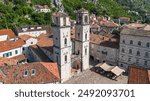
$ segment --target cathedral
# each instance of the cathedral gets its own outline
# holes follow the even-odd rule
[[[54,41],[53,50],[53,61],[58,63],[59,69],[59,70],[61,78],[61,82],[63,82],[67,80],[73,76],[74,74],[74,72],[81,72],[87,69],[89,69],[89,40],[90,30],[89,19],[89,15],[88,11],[82,8],[83,9],[78,10],[77,13],[75,29],[75,37],[73,38],[71,38],[71,27],[70,20],[69,16],[65,13],[61,12],[58,12],[54,13],[52,17],[53,21],[52,29],[53,37],[53,43]]]

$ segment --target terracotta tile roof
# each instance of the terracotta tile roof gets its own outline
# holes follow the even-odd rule
[[[17,60],[8,58],[0,57],[0,66],[11,65],[17,65],[18,60],[17,62]]]
[[[90,27],[93,28],[99,28],[101,27],[97,24],[94,24]]]
[[[57,12],[53,13],[53,16],[58,17],[67,17],[69,16],[65,13],[61,12]]]
[[[21,39],[19,39],[15,41],[8,40],[6,41],[1,41],[0,44],[0,52],[2,52],[13,49],[21,47],[23,45],[25,45],[25,42]]]
[[[26,41],[31,38],[33,38],[31,36],[27,35],[25,35],[25,34],[18,37],[22,39],[22,40]]]
[[[59,79],[60,79],[60,77],[57,63],[51,63],[41,62],[42,65],[50,71],[53,75]]]
[[[118,24],[115,23],[110,21],[105,20],[101,20],[103,21],[100,21],[100,25],[102,26],[113,27],[118,27]]]
[[[129,70],[128,83],[131,84],[150,84],[150,70],[149,70],[142,68],[134,66],[132,66],[132,68],[131,66]]]
[[[14,32],[10,29],[2,29],[4,30],[0,30],[0,35],[8,35],[10,39],[11,38],[15,38],[16,37]]]
[[[130,24],[123,26],[123,31],[122,29],[121,34],[129,35],[142,36],[150,36],[150,25],[142,24]]]
[[[46,63],[36,62],[34,63],[24,64],[13,66],[5,66],[1,67],[1,69],[2,73],[6,76],[2,78],[2,81],[6,84],[38,84],[53,83],[60,82],[60,78],[59,71],[58,67],[56,63]],[[28,75],[24,76],[24,71],[26,70],[28,71]],[[33,70],[35,70],[35,74],[33,76],[32,71]]]
[[[46,34],[42,34],[44,35],[40,35],[38,38],[38,43],[37,44],[39,47],[47,49],[47,50],[52,52],[53,50],[53,38],[50,36]]]
[[[105,35],[103,35],[91,34],[90,37],[90,43],[96,44],[102,46],[106,47],[117,48],[118,50],[119,46],[119,36],[109,34]]]
[[[118,19],[123,20],[130,21],[130,18],[128,17],[121,17]]]
[[[26,58],[24,54],[23,54],[10,58],[13,59],[14,59],[18,61],[19,62],[24,61]]]

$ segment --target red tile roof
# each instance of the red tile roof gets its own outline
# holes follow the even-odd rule
[[[1,41],[0,44],[0,52],[2,52],[13,49],[18,48],[25,44],[25,42],[21,39],[19,39],[15,41],[6,40],[8,41]]]
[[[10,58],[13,59],[14,59],[18,61],[19,62],[24,61],[26,58],[24,54],[23,54]]]
[[[0,35],[8,35],[10,39],[11,38],[14,38],[15,37],[15,33],[10,29],[2,29],[4,30],[0,30]]]
[[[59,71],[58,67],[56,63],[48,63],[34,62],[36,63],[24,64],[13,66],[7,66],[1,67],[1,70],[4,75],[5,73],[5,77],[3,77],[2,82],[4,82],[6,84],[38,84],[53,83],[60,82],[60,78]],[[26,76],[24,76],[24,71],[26,70],[28,71],[28,75]],[[32,70],[34,69],[35,71],[35,75],[32,75]]]
[[[103,21],[100,21],[100,25],[102,26],[113,27],[118,27],[118,24],[115,23],[110,21],[105,20],[101,20]]]
[[[22,35],[18,37],[20,38],[25,41],[26,41],[31,38],[33,38],[31,36],[27,35]]]
[[[103,35],[91,34],[90,37],[90,43],[96,44],[101,46],[115,48],[119,48],[119,37],[115,35],[107,34],[108,35]]]
[[[141,68],[134,66],[132,68],[131,66],[129,70],[128,83],[131,84],[150,84],[150,70],[144,69],[145,68]]]
[[[17,62],[17,60],[8,58],[0,57],[0,66],[11,65],[17,65],[18,60]]]

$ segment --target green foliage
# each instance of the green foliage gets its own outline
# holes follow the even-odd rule
[[[32,0],[33,5],[34,4],[47,5],[50,7],[51,3],[51,0]]]
[[[98,3],[96,5],[90,2],[86,2],[82,0],[83,1],[79,0],[63,0],[63,4],[66,12],[68,12],[71,17],[71,18],[75,19],[76,15],[75,17],[75,13],[74,11],[83,7],[83,8],[87,9],[90,13],[93,13],[97,15],[107,15],[113,17],[111,18],[116,18],[124,16],[128,17],[129,16],[127,12],[122,8],[122,6],[112,0],[98,0]]]
[[[26,0],[15,0],[14,4],[13,5],[12,0],[7,0],[7,4],[0,3],[0,29],[7,28],[13,28],[17,26],[18,27],[30,25],[44,25],[51,24],[51,13],[42,13],[34,12],[33,9],[32,5],[35,4],[45,4],[50,3],[51,0],[31,0],[34,1],[33,4],[30,4],[26,3]]]

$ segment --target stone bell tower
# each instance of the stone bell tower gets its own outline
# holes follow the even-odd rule
[[[67,80],[71,77],[71,45],[70,28],[70,23],[69,18],[67,14],[60,12],[58,12],[53,14],[53,22],[52,29],[54,45],[53,47],[54,61],[58,63],[59,68],[61,77],[61,82],[63,82]]]
[[[89,15],[88,11],[82,8],[83,9],[78,10],[77,13],[76,25],[75,32],[75,40],[76,38],[75,47],[75,53],[81,56],[81,61],[82,67],[81,65],[82,70],[85,70],[89,68],[89,40],[90,30],[89,19]]]

